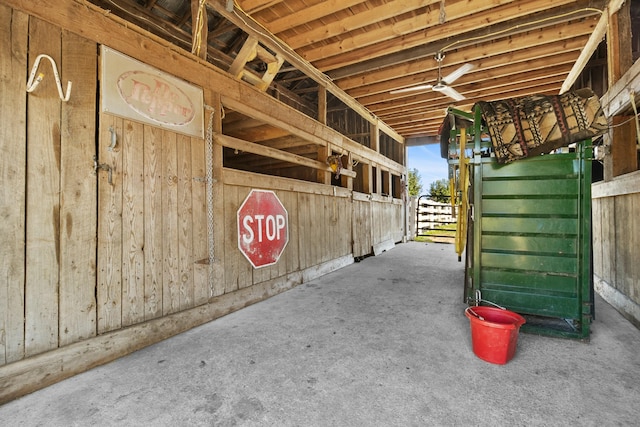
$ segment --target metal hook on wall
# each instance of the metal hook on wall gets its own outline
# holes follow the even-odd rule
[[[71,80],[67,82],[67,87],[66,96],[63,92],[58,71],[56,62],[51,56],[44,54],[39,54],[36,58],[29,77],[26,90],[29,93],[36,89],[36,88],[43,79],[45,75],[44,73],[39,73],[36,79],[36,73],[38,69],[41,59],[44,58],[48,59],[52,66],[60,99],[65,102],[69,100],[72,84]]]

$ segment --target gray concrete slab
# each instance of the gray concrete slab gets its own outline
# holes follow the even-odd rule
[[[411,242],[300,286],[275,297],[0,407],[0,426],[172,426],[176,425],[247,426],[424,426],[428,425],[537,426],[579,425],[584,426],[638,425],[640,421],[640,331],[599,298],[590,343],[520,333],[515,358],[505,365],[492,365],[477,358],[472,352],[469,321],[463,314],[462,290],[463,268],[450,245]]]

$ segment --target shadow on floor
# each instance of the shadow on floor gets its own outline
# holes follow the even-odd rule
[[[636,425],[640,416],[640,331],[599,298],[590,343],[521,333],[514,359],[505,365],[493,365],[479,359],[472,353],[469,326],[462,299],[463,269],[451,245],[410,242],[305,284],[277,296],[0,407],[0,425],[40,426],[172,426],[176,425],[251,426],[383,426],[484,425],[489,426]]]

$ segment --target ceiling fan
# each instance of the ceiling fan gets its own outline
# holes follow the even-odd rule
[[[443,78],[441,74],[441,68],[442,62],[445,56],[442,52],[438,52],[434,59],[438,62],[438,79],[434,85],[428,84],[423,84],[406,88],[391,91],[390,94],[394,94],[428,89],[432,89],[433,91],[440,92],[457,101],[464,100],[465,97],[449,85],[475,67],[473,64],[466,63],[454,71]]]

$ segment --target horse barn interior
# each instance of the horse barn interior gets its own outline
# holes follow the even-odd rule
[[[591,188],[591,243],[593,289],[635,325],[640,325],[640,267],[635,250],[640,244],[640,182],[636,95],[640,87],[640,4],[627,0],[405,0],[58,0],[54,1],[0,0],[0,133],[2,189],[0,207],[0,403],[7,402],[249,306],[412,239],[412,219],[407,192],[407,146],[439,143],[448,108],[471,112],[474,104],[541,94],[554,95],[587,88],[596,94],[608,122],[607,132],[597,138]],[[277,200],[268,212],[252,210],[262,196]]]

